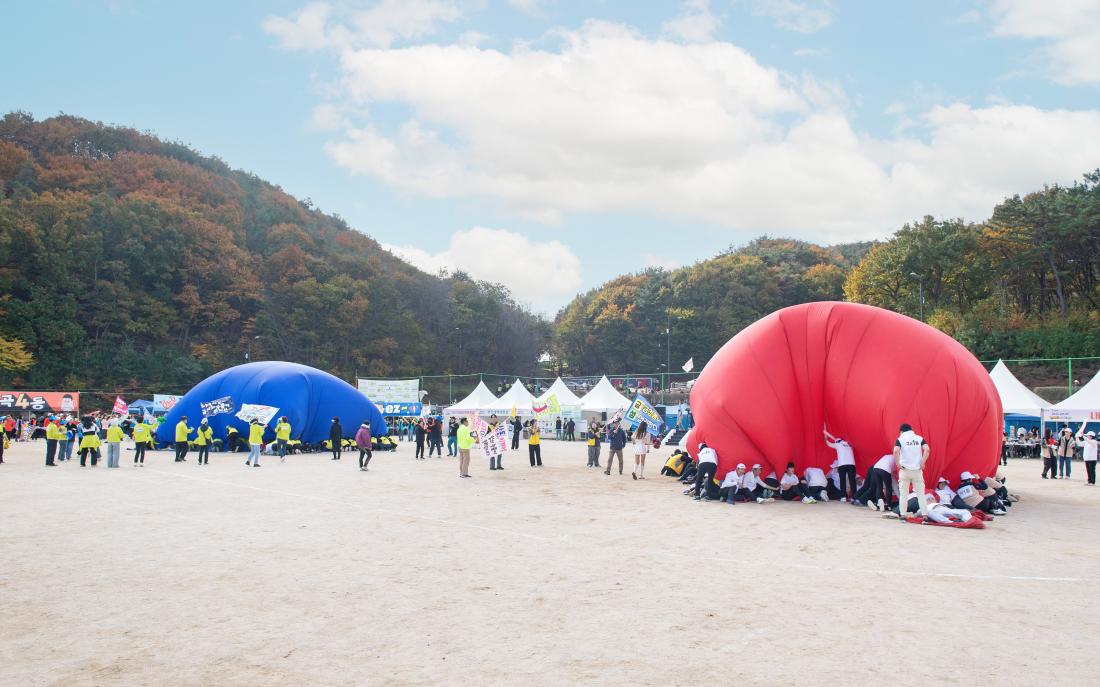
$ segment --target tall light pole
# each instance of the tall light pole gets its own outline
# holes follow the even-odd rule
[[[919,303],[920,321],[924,322],[924,307],[923,284],[923,276],[911,271],[909,276],[918,279],[919,291]]]
[[[250,362],[251,358],[251,349],[253,341],[259,340],[261,337],[260,335],[256,335],[249,339],[248,342],[245,359],[246,359],[246,362]]]

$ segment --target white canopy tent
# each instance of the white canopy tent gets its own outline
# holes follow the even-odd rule
[[[1068,398],[1053,406],[1051,416],[1057,415],[1068,419],[1081,420],[1100,419],[1100,371],[1089,382]]]
[[[444,415],[471,414],[487,414],[498,403],[498,399],[485,385],[482,380],[473,391],[466,397],[444,410]]]
[[[625,409],[630,405],[631,401],[617,391],[605,375],[600,380],[580,401],[581,407],[583,412],[601,413],[606,412],[611,413]]]
[[[535,399],[540,402],[544,402],[552,395],[556,396],[558,403],[563,407],[579,407],[582,405],[581,400],[563,381],[559,376],[548,390]]]
[[[989,374],[996,388],[1001,401],[1004,414],[1016,414],[1039,417],[1043,411],[1053,406],[1033,392],[1017,379],[1002,361],[999,360]]]
[[[533,416],[532,403],[536,398],[528,391],[520,380],[516,379],[508,390],[491,405],[491,412],[501,415],[510,415],[513,408],[515,408],[517,416]]]

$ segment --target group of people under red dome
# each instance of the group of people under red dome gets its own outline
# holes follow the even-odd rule
[[[820,467],[808,467],[799,475],[793,462],[789,462],[781,476],[773,472],[764,477],[762,465],[739,463],[719,479],[717,451],[701,442],[694,460],[679,448],[665,464],[662,474],[678,477],[687,486],[682,493],[700,501],[718,501],[732,505],[738,502],[763,504],[781,500],[808,503],[839,501],[897,516],[900,522],[924,522],[975,527],[996,515],[1005,515],[1017,497],[1008,493],[1003,475],[981,476],[964,470],[954,481],[941,476],[933,487],[925,488],[923,469],[932,449],[908,424],[901,424],[892,452],[882,455],[863,477],[857,474],[854,451],[844,439],[824,431],[824,442],[836,451],[837,458],[827,473]]]

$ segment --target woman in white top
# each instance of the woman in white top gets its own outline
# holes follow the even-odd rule
[[[632,474],[632,479],[645,479],[644,474],[645,458],[649,450],[651,443],[648,434],[648,429],[646,421],[642,421],[639,425],[633,437],[634,456],[635,460],[634,468]]]

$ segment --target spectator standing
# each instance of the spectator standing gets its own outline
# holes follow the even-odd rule
[[[448,456],[453,457],[458,455],[458,446],[457,437],[459,425],[458,421],[454,417],[450,417],[448,425],[448,443],[447,441]]]
[[[930,448],[924,439],[913,431],[909,424],[903,423],[893,451],[898,467],[900,521],[905,523],[908,516],[908,505],[911,485],[916,494],[920,515],[926,518],[928,514],[927,505],[923,496],[925,489],[923,474],[923,468],[930,454]]]
[[[1065,427],[1062,431],[1057,443],[1057,457],[1058,477],[1065,479],[1069,479],[1071,475],[1071,462],[1076,450],[1076,443],[1072,431],[1069,427]]]
[[[474,444],[474,440],[466,418],[461,418],[457,432],[457,443],[459,456],[460,478],[466,478],[470,477],[469,473],[470,455],[470,450]]]
[[[355,440],[356,446],[359,451],[359,469],[362,471],[368,471],[368,464],[372,457],[372,439],[368,422],[362,422],[355,436]]]
[[[330,445],[333,456],[332,460],[341,460],[343,441],[343,431],[338,416],[333,418],[330,428]]]
[[[117,419],[113,418],[109,422],[106,435],[107,453],[107,468],[119,468],[120,448],[124,434]]]
[[[623,451],[627,442],[627,438],[626,434],[618,421],[614,421],[608,426],[606,434],[609,447],[609,452],[607,460],[607,468],[604,474],[610,476],[614,459],[618,457],[618,465],[619,475],[623,475]]]
[[[280,462],[285,462],[288,443],[290,439],[292,430],[291,426],[286,416],[282,416],[275,428],[277,452],[280,458]]]

